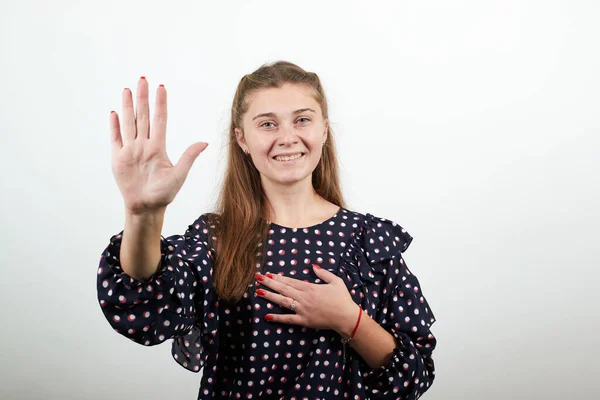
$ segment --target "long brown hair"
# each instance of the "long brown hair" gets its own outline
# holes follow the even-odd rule
[[[228,155],[224,179],[216,205],[214,214],[209,214],[212,236],[218,238],[213,244],[216,252],[213,274],[214,287],[218,296],[226,301],[237,302],[254,280],[257,265],[262,265],[266,251],[269,225],[267,219],[268,213],[267,200],[262,188],[260,176],[250,157],[246,155],[237,143],[235,128],[242,129],[242,119],[249,106],[246,100],[249,94],[264,88],[278,88],[287,83],[301,84],[314,88],[314,99],[320,104],[323,120],[328,119],[328,107],[324,90],[317,74],[309,72],[290,62],[280,61],[269,64],[265,64],[252,73],[244,76],[240,81],[234,96],[231,112],[231,120],[227,139]],[[327,139],[319,162],[312,174],[312,182],[315,192],[328,201],[341,207],[345,207],[339,181],[337,160],[332,131],[328,128]]]

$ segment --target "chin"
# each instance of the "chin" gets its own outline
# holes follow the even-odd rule
[[[303,181],[308,178],[311,179],[312,174],[305,175],[295,174],[271,174],[266,176],[266,178],[275,183],[283,185],[292,185]]]
[[[279,183],[288,185],[297,183],[302,181],[307,177],[277,177],[277,178],[273,180]]]

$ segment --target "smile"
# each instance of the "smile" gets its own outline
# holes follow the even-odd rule
[[[291,163],[301,159],[305,156],[305,153],[296,153],[296,154],[288,156],[278,156],[272,158],[275,160],[281,163]]]

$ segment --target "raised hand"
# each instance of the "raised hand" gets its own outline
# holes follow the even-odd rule
[[[183,153],[177,165],[173,166],[166,153],[167,97],[166,89],[161,85],[157,90],[153,123],[151,128],[149,118],[148,81],[143,77],[138,80],[135,116],[131,91],[125,88],[122,95],[123,119],[122,132],[117,113],[111,111],[110,120],[112,163],[112,170],[124,201],[125,208],[128,213],[136,215],[164,210],[172,202],[182,186],[196,158],[209,144],[205,142],[198,142],[193,144]]]

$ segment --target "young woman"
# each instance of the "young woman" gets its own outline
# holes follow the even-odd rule
[[[263,66],[241,79],[234,97],[228,139],[228,164],[216,211],[200,215],[182,235],[161,236],[165,210],[181,188],[195,159],[209,144],[201,142],[189,147],[174,167],[165,152],[167,111],[166,88],[158,87],[154,119],[150,130],[147,81],[142,77],[138,84],[135,117],[131,92],[124,89],[122,132],[117,113],[111,113],[112,169],[125,203],[126,217],[124,230],[113,236],[101,256],[97,282],[98,298],[104,315],[117,332],[142,345],[152,346],[173,338],[172,354],[176,361],[194,373],[204,369],[198,399],[231,398],[284,398],[418,399],[434,381],[433,351],[437,342],[429,328],[436,321],[415,275],[410,272],[402,257],[413,237],[395,222],[346,209],[340,188],[334,140],[329,124],[326,96],[318,76],[286,61]]]

